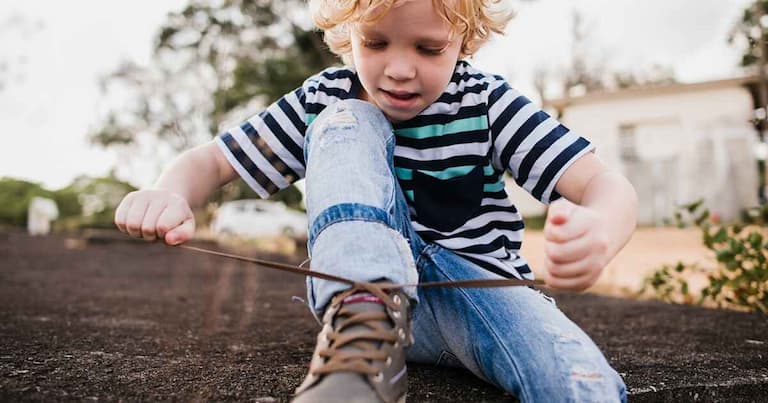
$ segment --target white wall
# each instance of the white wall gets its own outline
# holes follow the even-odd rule
[[[681,86],[680,92],[672,93],[662,91],[626,92],[632,96],[609,96],[599,100],[578,102],[567,107],[561,119],[570,129],[593,141],[597,147],[597,154],[608,166],[623,172],[632,180],[640,194],[641,204],[641,222],[648,224],[661,224],[662,218],[670,218],[675,204],[686,203],[703,197],[725,218],[735,218],[740,208],[756,205],[756,191],[746,192],[742,188],[757,188],[755,161],[749,152],[757,137],[749,121],[752,117],[753,104],[749,91],[735,83],[731,87],[688,88]],[[620,128],[624,125],[635,126],[638,160],[632,168],[620,157]]]

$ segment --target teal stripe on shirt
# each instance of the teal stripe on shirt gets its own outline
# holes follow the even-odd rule
[[[457,120],[443,125],[437,124],[414,128],[398,129],[394,132],[399,136],[417,139],[423,139],[432,137],[478,130],[488,130],[488,121],[487,116],[476,116]]]
[[[498,181],[498,182],[490,184],[485,184],[483,189],[484,191],[489,193],[498,192],[504,189],[505,188],[505,184],[502,180]]]
[[[445,180],[465,175],[471,171],[476,167],[473,165],[469,165],[465,166],[461,166],[448,168],[440,171],[418,170],[421,172],[438,179]],[[413,169],[400,168],[396,167],[395,172],[397,177],[402,180],[413,180]],[[485,166],[483,170],[485,176],[490,176],[494,174],[494,170],[491,164]]]
[[[465,175],[475,168],[473,165],[465,166],[453,167],[440,171],[419,170],[420,172],[438,179],[445,180]],[[397,177],[402,180],[413,180],[413,169],[395,168]]]

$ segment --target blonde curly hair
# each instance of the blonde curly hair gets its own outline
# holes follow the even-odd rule
[[[309,0],[311,15],[316,26],[324,32],[324,40],[332,52],[341,57],[345,64],[352,65],[351,50],[350,27],[360,23],[372,23],[383,17],[397,2],[411,0]],[[488,40],[491,33],[503,34],[503,29],[513,16],[513,12],[495,6],[504,0],[432,0],[435,9],[451,28],[451,34],[462,37],[460,57],[473,55]]]

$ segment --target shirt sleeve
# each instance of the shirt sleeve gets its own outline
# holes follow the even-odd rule
[[[306,120],[306,96],[309,80],[300,88],[285,95],[260,113],[251,117],[239,125],[218,135],[216,141],[231,165],[244,181],[262,198],[266,198],[296,181],[304,177],[306,167],[303,152],[305,132],[307,127]]]
[[[493,142],[493,160],[495,165],[509,171],[518,185],[543,203],[547,204],[561,197],[555,190],[555,186],[561,176],[569,166],[587,152],[593,152],[595,147],[591,142],[568,129],[556,119],[550,116],[517,91],[512,88],[503,79],[496,79],[489,88],[488,113],[490,130]]]

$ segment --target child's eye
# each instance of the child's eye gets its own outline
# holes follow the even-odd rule
[[[445,48],[438,48],[424,47],[420,47],[419,50],[423,53],[427,55],[436,56],[442,54],[445,50]]]
[[[386,46],[386,42],[380,41],[363,41],[363,46],[370,49],[381,49],[385,47]]]

